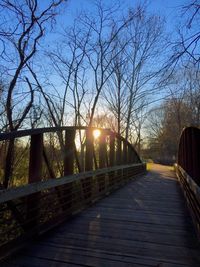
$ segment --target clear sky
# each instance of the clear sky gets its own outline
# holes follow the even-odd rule
[[[172,34],[175,32],[175,28],[179,23],[181,11],[181,6],[182,6],[188,3],[188,0],[146,0],[147,5],[150,12],[155,13],[165,18],[166,22],[166,30]],[[62,11],[62,15],[57,17],[58,21],[58,24],[64,27],[67,27],[73,24],[73,20],[80,12],[81,11],[86,11],[86,10],[91,12],[94,8],[94,4],[95,0],[68,0],[68,2],[66,6]],[[111,3],[114,4],[120,2],[122,5],[124,10],[129,7],[134,7],[137,3],[145,1],[133,0],[101,0],[107,4]],[[48,2],[48,0],[44,0],[43,4],[44,3]],[[60,27],[55,28],[58,30],[59,28]]]
[[[179,23],[181,11],[181,6],[182,6],[188,3],[188,0],[146,0],[149,12],[160,15],[165,18],[166,22],[166,28],[169,33],[173,35],[175,31],[176,27]],[[53,36],[52,34],[48,35],[47,39],[49,42],[49,46],[54,45],[54,40],[57,39],[57,35],[59,31],[62,31],[61,28],[65,28],[71,26],[75,17],[82,11],[87,11],[91,12],[95,9],[94,4],[95,0],[68,0],[67,5],[62,9],[61,14],[57,18],[57,28],[56,26]],[[105,5],[110,3],[114,4],[120,2],[124,10],[130,7],[134,7],[138,3],[145,1],[133,0],[101,0]],[[42,2],[44,6],[49,0],[45,0]]]
[[[149,3],[148,4],[150,10],[166,17],[167,22],[174,24],[176,19],[179,12],[178,9],[183,5],[189,1],[186,0],[150,0],[145,2]],[[70,22],[72,15],[72,17],[81,10],[85,9],[89,8],[88,9],[92,10],[92,4],[93,0],[69,0],[68,9],[67,7],[66,14],[67,12],[69,16],[70,15],[67,20]],[[129,0],[124,0],[123,3],[124,6],[132,6],[141,1]],[[112,0],[108,0],[104,2],[106,3],[110,2],[114,3],[119,1]]]

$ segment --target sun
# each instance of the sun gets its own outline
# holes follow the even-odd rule
[[[94,132],[93,133],[94,139],[98,139],[101,134],[101,131],[97,129],[92,131]]]

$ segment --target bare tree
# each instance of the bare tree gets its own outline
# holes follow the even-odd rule
[[[74,119],[70,121],[75,125],[81,125],[84,121],[84,117],[81,111],[83,104],[83,99],[87,93],[86,84],[87,80],[86,77],[85,56],[85,48],[87,44],[89,36],[89,33],[85,34],[80,31],[76,26],[76,21],[74,25],[70,30],[64,30],[62,37],[62,41],[57,45],[57,49],[48,53],[52,67],[62,82],[63,90],[59,91],[54,89],[56,96],[54,99],[54,103],[60,101],[58,112],[57,120],[54,119],[54,123],[56,126],[60,126],[64,124],[64,119],[66,116],[66,108],[71,109],[73,114],[72,116]],[[49,106],[50,109],[55,108]]]
[[[200,107],[199,88],[199,73],[198,66],[189,64],[191,65],[174,72],[169,83],[168,88],[170,94],[168,98],[157,108],[152,110],[148,116],[148,122],[147,129],[149,140],[149,145],[152,150],[152,155],[154,155],[155,159],[165,160],[166,162],[171,163],[175,160],[180,136],[181,132],[184,127],[191,126],[195,126],[199,127],[200,123],[199,116]]]
[[[45,33],[47,27],[54,22],[58,7],[59,7],[64,0],[52,0],[45,6],[43,10],[40,7],[37,0],[29,1],[24,0],[22,1],[18,1],[2,0],[0,3],[0,15],[2,13],[0,25],[0,38],[2,51],[0,55],[1,59],[1,71],[6,78],[7,83],[6,86],[6,95],[5,99],[6,101],[5,110],[8,123],[6,131],[14,131],[19,129],[23,124],[32,107],[34,100],[34,93],[35,89],[30,80],[30,76],[28,73],[27,65],[30,64],[37,52],[38,46]],[[12,173],[12,158],[14,146],[14,142],[12,139],[8,146],[4,178],[4,186],[7,187],[9,179]]]
[[[163,23],[162,18],[152,15],[148,15],[145,6],[139,5],[133,10],[128,11],[133,15],[131,22],[127,25],[126,30],[118,36],[115,48],[115,59],[110,66],[111,70],[111,76],[107,83],[107,89],[105,95],[105,100],[107,101],[109,109],[117,119],[118,123],[117,131],[127,139],[135,140],[132,135],[136,134],[140,141],[141,123],[143,120],[138,119],[137,113],[141,114],[142,110],[148,105],[147,96],[148,98],[157,91],[157,87],[155,85],[157,75],[158,75],[160,67],[158,63],[156,68],[152,66],[159,57],[160,53],[163,49],[161,44],[163,31],[162,27]],[[135,142],[138,143],[136,137]]]
[[[115,131],[119,134],[123,134],[125,130],[124,126],[124,119],[125,113],[127,106],[127,100],[128,90],[126,86],[127,72],[126,74],[127,63],[128,61],[125,54],[125,50],[121,50],[121,45],[119,41],[117,41],[119,45],[119,48],[116,45],[116,53],[117,55],[113,61],[110,66],[112,75],[106,84],[106,89],[103,95],[107,103],[109,112],[113,115],[117,123],[116,122],[116,127]],[[117,49],[120,49],[120,53],[118,53]]]
[[[116,53],[116,49],[115,47],[117,43],[116,41],[119,37],[120,33],[124,31],[132,20],[135,14],[129,13],[127,14],[126,18],[122,17],[120,18],[118,13],[119,11],[119,7],[113,6],[104,6],[101,0],[96,3],[96,8],[97,12],[93,15],[83,14],[80,17],[80,22],[86,33],[89,33],[89,37],[87,45],[84,47],[86,56],[87,58],[89,71],[92,78],[92,82],[93,88],[92,93],[93,95],[89,112],[89,120],[88,124],[92,125],[95,112],[102,91],[110,77],[112,73],[112,68],[110,68],[112,63],[120,52],[123,47],[118,47],[118,53]],[[126,43],[122,44],[126,46]]]
[[[195,0],[193,1],[189,1],[187,5],[181,6],[181,11],[182,21],[181,25],[178,29],[178,36],[176,40],[172,43],[172,47],[173,53],[170,58],[167,64],[166,63],[166,68],[173,67],[173,69],[176,68],[176,67],[179,62],[183,65],[184,65],[188,64],[186,63],[192,61],[196,64],[199,65],[200,61],[200,55],[199,51],[200,37],[199,25],[200,19],[200,4],[199,0]]]

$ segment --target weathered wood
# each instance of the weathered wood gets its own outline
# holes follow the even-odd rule
[[[69,129],[65,131],[65,136],[64,155],[64,176],[72,175],[74,173],[74,169],[75,151],[75,136],[76,132],[75,129]],[[72,205],[72,199],[73,183],[67,183],[63,188],[64,192],[63,201],[63,207],[62,207],[67,214],[68,214],[70,209]]]
[[[198,245],[191,227],[191,222],[187,211],[182,202],[182,195],[173,173],[160,165],[155,165],[150,169],[154,170],[145,177],[140,177],[96,204],[80,215],[75,217],[55,230],[51,235],[47,235],[29,247],[23,250],[21,254],[12,258],[7,261],[8,267],[15,266],[28,266],[31,258],[33,262],[33,267],[49,265],[50,266],[62,266],[62,263],[69,264],[72,266],[84,265],[89,266],[110,266],[114,267],[127,266],[147,266],[190,267],[199,267],[199,250]],[[154,193],[154,200],[155,204],[149,203],[152,192]],[[160,196],[164,197],[161,202]],[[137,204],[137,210],[134,208]]]
[[[42,175],[42,166],[43,160],[42,162],[43,156],[43,134],[39,134],[31,136],[30,150],[29,169],[29,177],[28,182],[29,184],[34,183],[41,181]],[[28,223],[27,224],[27,228],[32,228],[37,226],[39,213],[39,201],[40,199],[39,192],[28,197],[27,206],[27,219]]]
[[[6,156],[4,171],[4,177],[3,184],[4,188],[8,188],[10,177],[11,179],[13,169],[14,155],[14,147],[15,141],[14,139],[10,139],[8,145]]]
[[[55,266],[67,266],[70,264],[69,266],[96,266],[100,267],[102,266],[115,267],[119,267],[123,266],[128,267],[136,267],[141,266],[150,267],[158,266],[158,259],[150,257],[140,256],[130,253],[126,253],[106,250],[98,249],[97,250],[84,248],[77,248],[71,244],[71,246],[47,243],[43,244],[40,244],[33,246],[33,249],[37,255],[37,259],[36,257],[31,260],[32,253],[28,250],[26,250],[26,256],[19,258],[18,263],[24,266],[29,266],[30,261],[34,263],[33,267],[42,266],[52,266],[54,261]],[[175,260],[170,260],[166,263],[164,259],[160,259],[160,263],[164,262],[163,266],[170,267],[185,267],[185,264]],[[38,260],[40,258],[41,262]]]
[[[190,187],[190,188],[196,196],[200,203],[200,188],[195,182],[185,171],[181,166],[177,166],[176,168],[178,168],[178,169],[186,180]],[[177,174],[178,176],[178,173]]]
[[[85,161],[85,171],[88,171],[93,170],[93,142],[94,138],[93,135],[93,131],[91,129],[87,129],[86,132],[86,144]]]
[[[49,173],[50,178],[56,178],[56,176],[52,167],[49,160],[47,155],[46,152],[45,148],[43,148],[43,155],[44,161],[46,165],[47,169]]]
[[[133,162],[132,159],[132,147],[130,146],[128,146],[128,162],[129,164]]]
[[[120,169],[133,167],[134,168],[138,166],[143,166],[143,164],[129,164],[131,165],[126,165],[118,166],[91,171],[86,172],[72,175],[69,176],[56,179],[51,179],[44,181],[27,185],[21,187],[6,189],[8,190],[0,190],[0,203],[4,203],[10,200],[11,200],[23,197],[45,190],[53,188],[73,182],[76,182],[80,180],[86,179],[89,177],[107,173],[120,170]]]
[[[110,132],[109,139],[109,166],[111,167],[115,165],[116,161],[116,157],[115,142],[116,141],[115,136],[112,132]],[[110,172],[109,175],[109,185],[112,186],[114,185],[115,176],[115,172]]]
[[[127,143],[125,142],[123,142],[123,163],[126,163],[127,161],[127,149],[128,151],[127,147]]]
[[[123,163],[126,163],[127,162],[128,154],[127,156],[128,151],[126,150],[128,150],[127,146],[127,142],[124,141],[123,144],[123,158],[122,156],[123,160],[122,158]],[[123,175],[122,173],[123,177],[124,181],[125,181],[129,178],[128,171],[127,170],[123,170]]]
[[[102,169],[100,168],[105,168],[106,166],[107,149],[106,146],[106,136],[104,132],[101,132],[101,134],[99,138],[99,168]],[[99,191],[101,191],[105,190],[105,175],[101,175],[98,177],[98,181]]]
[[[72,129],[65,131],[65,143],[64,160],[64,176],[70,175],[74,173],[74,168],[75,150],[75,135],[76,131],[74,129],[70,130]]]
[[[110,145],[109,150],[109,165],[110,167],[115,165],[115,137],[113,133],[110,133],[109,138],[109,147]]]
[[[106,166],[106,156],[107,152],[106,143],[106,134],[105,136],[104,132],[102,132],[99,138],[99,168],[105,168]]]
[[[121,164],[122,156],[122,141],[119,139],[117,139],[117,144],[116,159],[116,164],[119,165]]]
[[[86,132],[86,143],[85,160],[85,171],[88,171],[93,170],[93,155],[94,151],[93,144],[94,141],[93,132],[91,129],[87,129]],[[84,198],[86,201],[91,198],[92,190],[92,177],[89,177],[83,181],[82,184],[84,196]]]
[[[128,174],[134,176],[143,171],[142,165],[128,165],[123,159],[122,149],[121,144],[124,143],[127,147],[128,143],[124,138],[113,132],[107,129],[101,129],[102,135],[97,146],[93,146],[93,130],[98,128],[78,127],[55,127],[49,128],[34,129],[3,134],[0,134],[0,140],[14,139],[20,137],[31,136],[28,185],[26,186],[0,191],[0,201],[2,209],[4,227],[3,232],[3,239],[1,239],[1,248],[10,247],[12,250],[13,241],[30,239],[34,234],[40,234],[57,225],[67,218],[73,213],[77,212],[111,192],[123,184],[123,169],[126,169]],[[55,179],[59,169],[54,162],[50,162],[43,146],[43,133],[56,132],[62,148],[61,159],[59,154],[58,161],[63,160],[63,173],[64,177],[60,179]],[[86,131],[85,153],[83,158],[82,167],[79,163],[79,156],[76,150],[74,137],[77,129]],[[114,139],[120,143],[118,161],[118,166],[114,168],[115,162],[115,144]],[[114,140],[110,142],[110,150],[109,158],[106,152],[107,146],[107,136],[112,134]],[[76,166],[80,172],[81,170],[86,172],[79,175],[72,175]],[[93,171],[94,159],[94,148],[96,157],[95,168],[102,168],[97,171]],[[40,179],[46,179],[46,169],[51,179],[45,181],[40,181]],[[47,166],[42,173],[43,162]],[[7,167],[7,178],[11,169]],[[65,131],[65,143],[62,138]],[[110,177],[112,177],[112,183],[108,182]],[[9,155],[14,154],[9,151]],[[8,164],[12,165],[11,160]],[[13,205],[9,204],[11,200]],[[124,161],[125,165],[122,165]]]
[[[196,183],[186,172],[181,166],[177,165],[175,167],[177,175],[183,191],[184,195],[186,199],[187,203],[191,216],[193,220],[193,223],[195,227],[199,239],[200,241],[200,189],[198,185]]]
[[[29,169],[29,175],[28,184],[33,183],[41,181],[42,175],[42,166],[43,148],[43,134],[39,134],[31,136],[30,152]]]
[[[192,178],[200,187],[200,129],[196,127],[186,127],[182,132],[179,144],[178,155],[178,163]]]

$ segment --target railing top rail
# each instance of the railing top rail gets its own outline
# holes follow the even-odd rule
[[[88,129],[95,130],[97,129],[104,132],[105,134],[110,135],[114,135],[116,138],[121,140],[122,141],[127,143],[130,147],[134,148],[132,144],[123,137],[117,133],[110,130],[111,129],[105,128],[94,127],[82,126],[62,126],[60,127],[47,127],[32,129],[19,130],[15,131],[9,132],[0,133],[0,141],[4,141],[12,139],[25,137],[38,134],[56,132],[61,132],[67,130],[86,130]]]
[[[32,129],[19,130],[10,132],[0,133],[0,141],[13,139],[16,138],[24,137],[37,134],[55,132],[59,132],[67,130],[85,130],[89,129],[94,130],[98,129],[107,133],[108,134],[112,133],[110,129],[105,129],[96,127],[78,126],[62,126],[60,127],[48,127]]]

